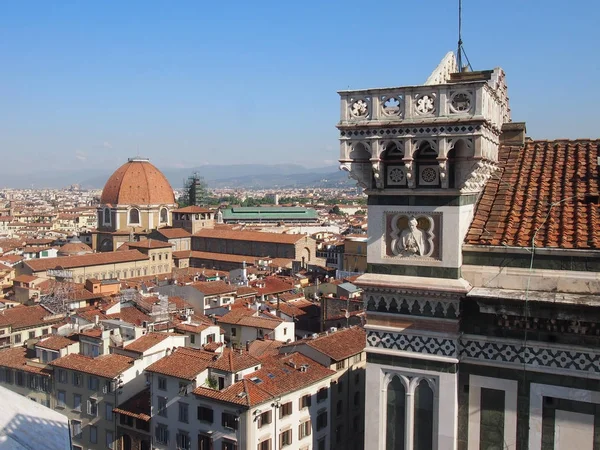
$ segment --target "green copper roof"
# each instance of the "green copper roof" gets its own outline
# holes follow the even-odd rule
[[[317,220],[318,216],[316,211],[310,208],[294,207],[234,207],[221,210],[224,220],[306,220]]]

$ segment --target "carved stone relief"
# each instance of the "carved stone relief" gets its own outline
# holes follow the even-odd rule
[[[429,115],[434,113],[436,105],[435,102],[435,93],[429,94],[418,94],[415,99],[415,110],[418,115]]]
[[[387,240],[387,248],[386,252],[388,256],[412,259],[427,259],[439,257],[439,238],[436,234],[436,222],[439,222],[439,215],[429,215],[421,213],[403,213],[389,213],[386,220]]]

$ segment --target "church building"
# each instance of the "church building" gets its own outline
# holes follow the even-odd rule
[[[93,236],[92,242],[94,250],[102,252],[114,251],[125,242],[137,240],[148,235],[151,231],[171,225],[171,213],[177,206],[173,189],[166,178],[148,159],[140,158],[130,158],[127,162],[115,171],[105,184],[97,211],[98,217],[97,230],[92,232]]]
[[[367,272],[355,281],[363,289],[367,316],[367,354],[365,448],[392,450],[567,449],[600,449],[600,282],[599,139],[536,141],[526,136],[525,123],[512,122],[504,70],[458,71],[454,53],[448,53],[423,85],[341,91],[340,165],[368,194]]]

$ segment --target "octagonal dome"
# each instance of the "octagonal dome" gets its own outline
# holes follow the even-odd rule
[[[102,192],[101,201],[102,204],[120,205],[153,205],[164,204],[175,205],[175,199],[172,187],[164,175],[155,166],[150,163],[148,159],[136,158],[132,158],[126,163],[116,170],[106,183]]]

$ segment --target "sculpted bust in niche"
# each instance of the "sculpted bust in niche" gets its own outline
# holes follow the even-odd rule
[[[427,257],[432,255],[434,247],[433,244],[433,221],[431,217],[423,216],[405,215],[401,214],[394,217],[392,221],[392,232],[391,234],[393,239],[391,249],[394,255],[405,257]]]

